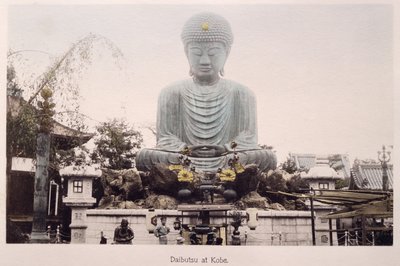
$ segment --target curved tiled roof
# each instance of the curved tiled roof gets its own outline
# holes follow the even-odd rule
[[[80,143],[84,143],[90,140],[95,134],[91,133],[87,133],[76,130],[66,126],[54,120],[53,121],[53,127],[51,131],[52,138],[56,140],[60,147],[66,149],[76,146],[76,144],[74,144],[74,140],[79,140]],[[24,104],[29,104],[25,100],[19,97],[12,96],[8,95],[7,98],[7,111],[11,113],[11,116],[16,116],[19,112]],[[30,104],[29,107],[36,111],[38,111]]]
[[[347,154],[329,154],[322,157],[327,157],[332,168],[333,168],[338,172],[342,173],[345,178],[350,178],[350,162]],[[316,165],[317,157],[321,157],[319,155],[307,153],[292,153],[288,156],[295,162],[297,167],[303,169],[307,171]]]
[[[355,164],[352,169],[351,173],[354,189],[360,189],[381,190],[382,188],[382,175],[383,171],[382,169],[382,165],[378,163],[372,163],[370,164]],[[388,176],[388,184],[389,190],[393,190],[393,165],[388,164],[388,168],[387,172]]]

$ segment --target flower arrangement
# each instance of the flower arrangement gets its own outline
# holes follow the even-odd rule
[[[236,174],[233,170],[229,169],[225,169],[223,170],[219,173],[219,177],[221,181],[226,181],[231,182],[235,181],[236,175]]]
[[[235,172],[239,174],[239,173],[243,173],[245,170],[242,164],[238,162],[234,162],[236,163],[232,163],[234,164],[232,165]]]
[[[169,170],[174,171],[179,171],[183,170],[183,166],[181,165],[170,165],[169,168]]]
[[[178,176],[178,181],[181,182],[192,182],[193,180],[193,173],[184,169],[183,169],[179,171]]]

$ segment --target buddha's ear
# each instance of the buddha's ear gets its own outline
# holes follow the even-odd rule
[[[230,47],[226,47],[226,57],[227,59],[230,53]]]
[[[187,59],[189,59],[188,56],[188,44],[185,44],[184,47],[184,51]]]
[[[223,66],[219,73],[222,78],[224,75],[224,68]]]
[[[226,62],[230,52],[230,47],[226,47],[226,52],[225,61],[222,68],[219,73],[221,77],[223,77],[225,73],[224,72],[224,66]]]

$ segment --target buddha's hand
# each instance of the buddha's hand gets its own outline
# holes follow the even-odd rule
[[[224,146],[216,145],[193,145],[188,147],[190,151],[190,156],[194,157],[203,158],[218,157],[222,155],[222,154],[226,152],[226,150]]]

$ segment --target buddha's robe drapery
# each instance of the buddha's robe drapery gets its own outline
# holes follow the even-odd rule
[[[163,89],[158,100],[157,129],[157,144],[156,149],[143,149],[137,154],[136,162],[138,170],[149,171],[155,163],[179,164],[179,153],[184,147],[192,145],[222,145],[229,151],[233,151],[230,146],[231,141],[236,141],[239,159],[242,164],[256,163],[260,170],[272,169],[276,168],[276,156],[272,151],[259,148],[257,144],[257,130],[256,103],[253,93],[242,85],[229,80],[221,79],[216,84],[209,86],[201,86],[190,80],[181,81]],[[227,167],[228,161],[234,154],[228,154],[224,156],[208,158],[199,158],[189,157],[198,171],[215,171],[219,168]]]

